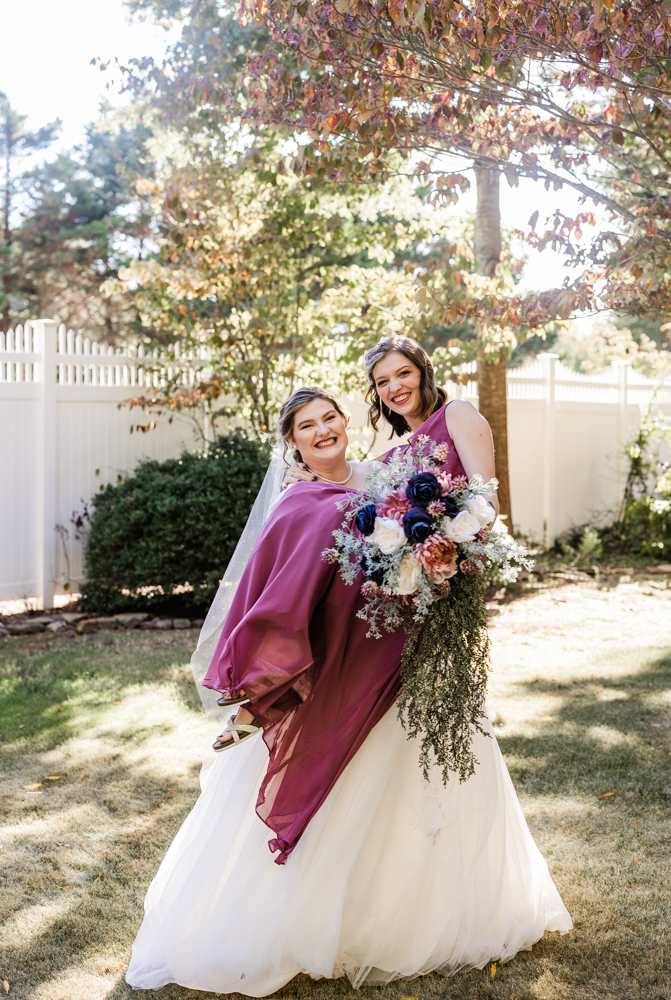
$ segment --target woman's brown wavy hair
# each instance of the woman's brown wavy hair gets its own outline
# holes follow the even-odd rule
[[[382,401],[377,392],[373,373],[377,364],[390,353],[396,351],[402,354],[418,368],[421,376],[419,390],[422,407],[422,419],[424,420],[447,402],[447,393],[436,382],[433,366],[429,355],[419,343],[413,339],[400,335],[390,335],[381,340],[365,354],[365,367],[369,382],[365,397],[369,405],[368,422],[376,432],[380,419],[384,418],[392,427],[391,439],[394,435],[401,436],[409,432],[411,428],[403,416],[389,409]]]

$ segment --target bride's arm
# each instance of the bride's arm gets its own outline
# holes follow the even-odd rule
[[[495,477],[495,461],[493,440],[491,430],[487,421],[472,404],[465,400],[454,400],[445,410],[447,429],[452,439],[467,476],[470,480],[474,475],[480,475],[485,482]],[[499,511],[499,502],[496,494],[486,494],[489,499],[498,515]]]

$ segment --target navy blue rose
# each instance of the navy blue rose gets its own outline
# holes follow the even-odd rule
[[[371,503],[360,509],[355,518],[355,523],[358,530],[365,536],[371,535],[374,529],[376,514],[376,510],[375,505]]]
[[[368,560],[366,556],[363,556],[360,564],[363,572],[367,579],[371,580],[377,584],[382,585],[384,578],[384,569],[380,564],[373,560]]]
[[[447,495],[442,497],[440,502],[444,511],[444,515],[453,518],[461,511],[455,499],[451,495]]]
[[[418,544],[425,541],[435,530],[434,519],[424,510],[418,507],[414,507],[404,515],[404,528],[406,536],[412,544]]]
[[[407,498],[414,507],[426,508],[430,503],[441,499],[442,492],[442,488],[436,476],[432,473],[425,472],[417,474],[410,478],[405,490]]]

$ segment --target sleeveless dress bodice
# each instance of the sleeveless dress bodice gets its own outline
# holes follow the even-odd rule
[[[404,453],[422,435],[428,436],[437,444],[446,443],[449,449],[447,460],[440,465],[444,471],[453,476],[466,475],[465,471],[452,438],[447,429],[445,414],[446,409],[454,401],[448,401],[423,422],[421,426],[413,433],[405,444],[395,446],[378,459],[384,462],[389,460],[393,454],[400,452]]]

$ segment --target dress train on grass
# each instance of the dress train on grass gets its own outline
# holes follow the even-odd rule
[[[268,829],[255,812],[257,794],[268,764],[268,751],[261,737],[218,756],[202,777],[202,793],[166,855],[146,897],[144,918],[125,980],[136,989],[157,989],[168,983],[219,993],[236,992],[255,997],[271,995],[302,971],[316,978],[347,975],[354,987],[437,972],[448,975],[495,961],[505,962],[540,939],[546,930],[566,933],[573,925],[528,828],[495,737],[475,736],[474,749],[479,763],[475,775],[462,785],[454,777],[444,789],[437,767],[427,783],[418,765],[418,740],[408,740],[393,706],[371,732],[308,825],[297,849],[282,867],[275,864],[268,847]]]

